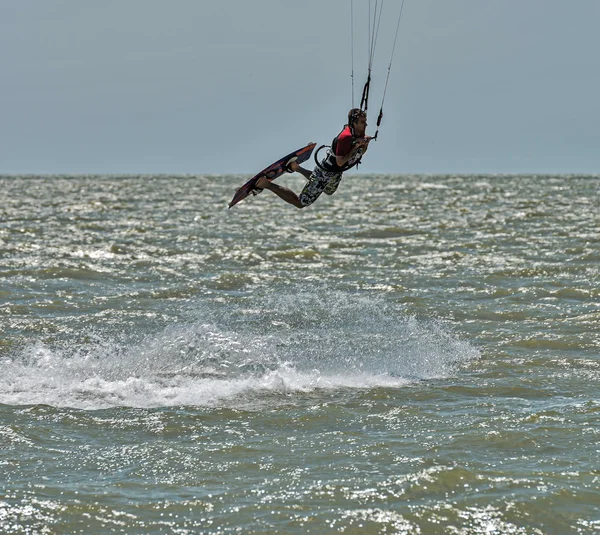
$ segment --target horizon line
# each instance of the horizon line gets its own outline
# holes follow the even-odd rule
[[[81,176],[100,177],[132,177],[145,176],[168,177],[217,177],[240,176],[256,176],[250,173],[180,172],[148,172],[144,171],[136,172],[24,172],[8,173],[0,171],[0,178],[47,177],[77,177]],[[600,177],[600,170],[593,172],[587,171],[583,172],[575,171],[536,171],[532,172],[528,171],[495,172],[489,171],[479,171],[475,172],[459,171],[433,172],[420,171],[412,172],[354,172],[351,176],[390,176],[475,176],[546,176],[550,175],[559,176],[573,176],[577,175],[585,177]]]

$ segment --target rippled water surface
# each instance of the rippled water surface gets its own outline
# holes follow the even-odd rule
[[[0,177],[0,533],[275,533],[560,535],[600,533],[600,178],[591,176],[360,176],[348,174],[337,193],[300,212],[267,192],[227,210],[227,203],[245,176]],[[288,175],[280,180],[298,191],[303,179]]]

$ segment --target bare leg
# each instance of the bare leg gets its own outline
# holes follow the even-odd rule
[[[312,174],[312,171],[310,171],[302,167],[294,161],[289,164],[289,168],[296,172],[300,173],[301,174],[305,177],[305,179],[309,180]]]
[[[299,199],[298,195],[289,189],[274,183],[270,181],[264,177],[260,178],[256,185],[257,187],[270,190],[282,199],[288,203],[299,208],[304,208]]]

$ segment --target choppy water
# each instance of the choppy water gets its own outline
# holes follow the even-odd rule
[[[241,533],[558,534],[600,534],[600,177],[554,176],[347,176],[337,193],[302,211],[286,206],[269,192],[226,211],[227,202],[244,177],[93,177],[0,177],[0,533]],[[285,177],[285,183],[299,190],[301,178]]]

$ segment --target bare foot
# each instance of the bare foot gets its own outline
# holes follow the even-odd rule
[[[286,166],[293,172],[297,172],[300,167],[300,166],[296,161],[292,161]]]
[[[265,189],[270,183],[270,181],[264,176],[260,178],[259,179],[256,184],[256,187],[261,189]]]

